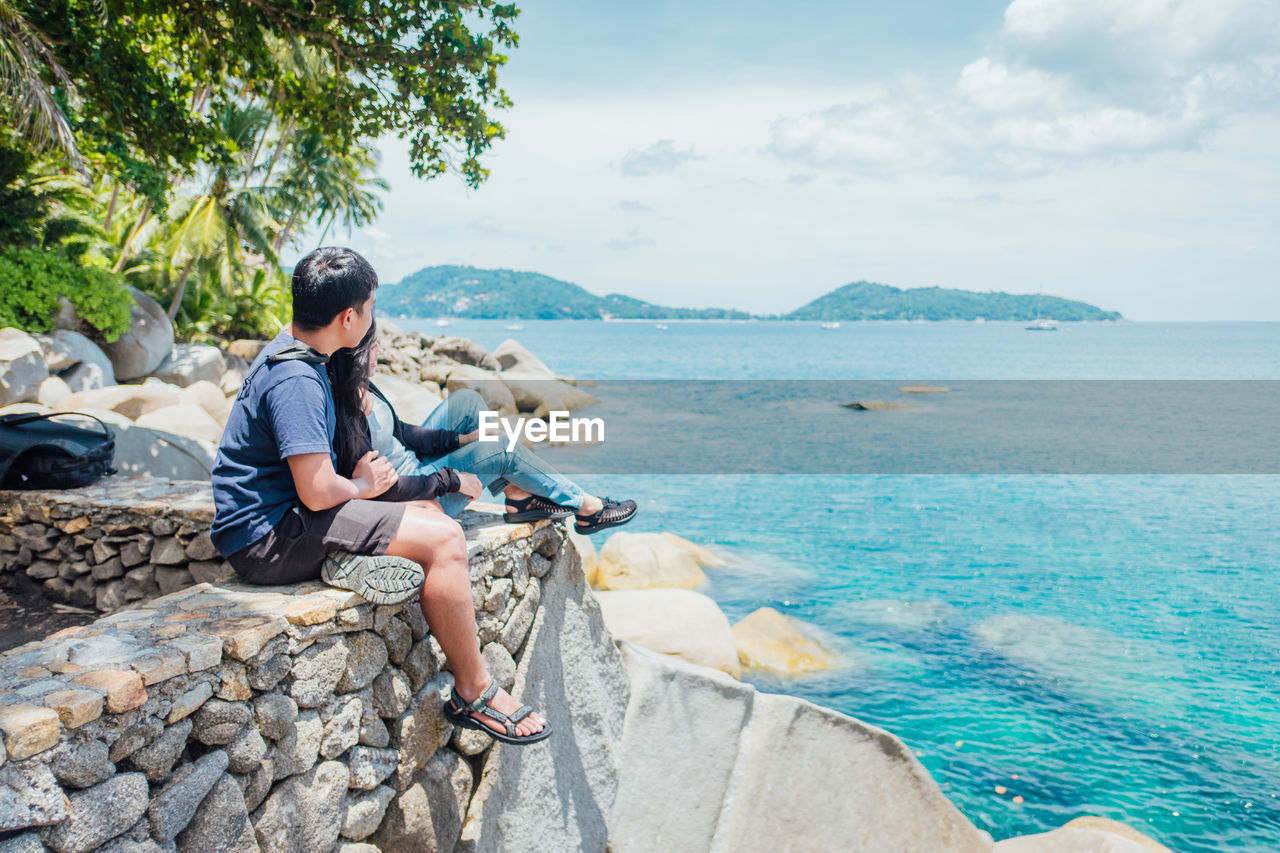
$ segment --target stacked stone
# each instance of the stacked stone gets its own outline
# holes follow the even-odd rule
[[[482,755],[493,741],[481,732],[455,729],[441,714],[453,678],[417,604],[375,608],[357,595],[314,582],[290,587],[254,587],[234,582],[194,585],[0,655],[0,851],[14,851],[276,851],[366,853],[376,850],[454,849]],[[504,688],[510,688],[538,607],[543,579],[577,557],[560,528],[549,524],[480,526],[474,514],[468,530],[473,598],[481,612],[479,641],[489,669]]]
[[[111,613],[130,603],[177,591],[197,583],[222,580],[234,574],[209,539],[208,528],[214,515],[208,482],[190,481],[173,482],[143,478],[107,478],[99,485],[80,490],[0,492],[0,585],[12,589],[37,587],[48,600]]]

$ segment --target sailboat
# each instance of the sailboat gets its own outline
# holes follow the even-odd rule
[[[1056,322],[1047,318],[1042,319],[1040,315],[1040,300],[1043,290],[1042,286],[1037,295],[1036,304],[1036,316],[1033,323],[1024,327],[1026,330],[1037,331],[1056,331],[1057,327]]]

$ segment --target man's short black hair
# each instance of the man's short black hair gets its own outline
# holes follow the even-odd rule
[[[338,315],[349,308],[361,309],[378,285],[376,272],[366,259],[351,249],[339,247],[321,247],[307,254],[295,267],[292,278],[293,321],[301,330],[314,331],[325,327]]]

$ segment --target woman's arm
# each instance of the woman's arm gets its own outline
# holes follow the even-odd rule
[[[375,499],[399,502],[433,499],[460,490],[460,477],[454,469],[444,468],[425,476],[413,475],[400,477],[396,484],[380,495]]]

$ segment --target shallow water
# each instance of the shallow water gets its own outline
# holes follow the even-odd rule
[[[643,509],[630,530],[668,530],[732,554],[734,567],[710,570],[707,591],[734,622],[762,605],[813,623],[847,654],[846,667],[800,679],[748,678],[761,689],[796,694],[885,727],[906,741],[968,817],[998,838],[1050,829],[1084,813],[1127,821],[1178,851],[1280,850],[1280,575],[1280,478],[1261,476],[600,476],[582,478],[589,491],[635,497]],[[454,321],[450,328],[399,320],[399,325],[470,336],[489,348],[514,335],[558,372],[593,378],[1148,379],[1280,379],[1280,324],[1066,324],[1056,333],[1028,333],[1016,324],[844,324],[834,331],[793,323],[613,323],[529,322],[512,332],[501,321]]]

